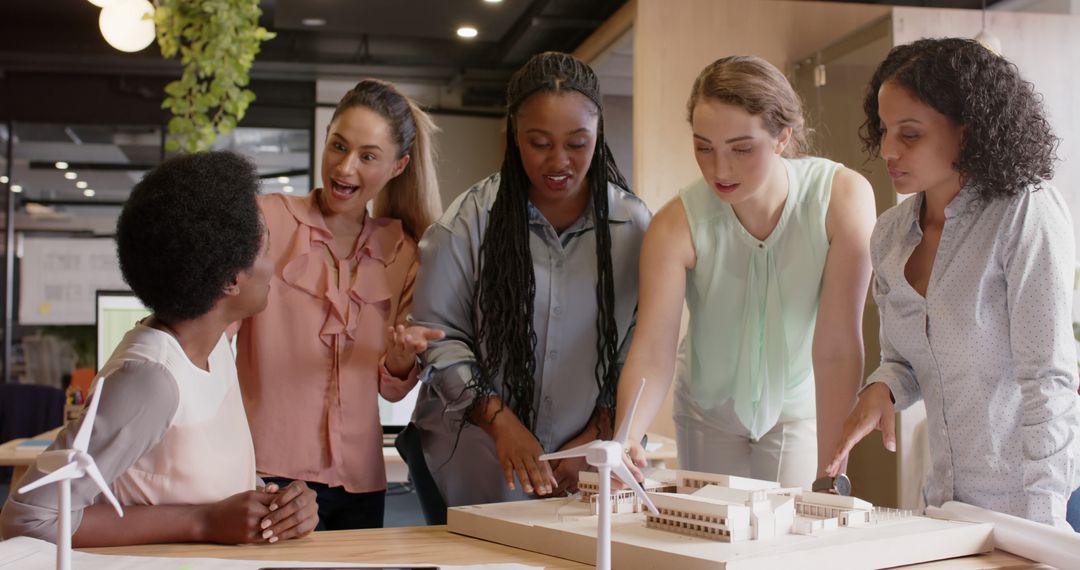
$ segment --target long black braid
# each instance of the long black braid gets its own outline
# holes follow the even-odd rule
[[[548,52],[534,56],[512,76],[508,86],[506,149],[501,169],[499,189],[479,253],[479,282],[474,294],[473,324],[475,333],[474,349],[478,363],[467,389],[477,396],[497,395],[531,431],[535,429],[536,411],[534,405],[537,338],[533,325],[536,285],[529,242],[528,205],[530,183],[524,168],[514,132],[514,118],[524,102],[533,94],[577,91],[593,102],[599,112],[596,145],[587,176],[593,211],[598,272],[596,295],[598,307],[597,338],[598,361],[594,372],[599,391],[597,407],[610,410],[614,407],[618,376],[617,363],[619,340],[615,318],[614,283],[608,215],[608,182],[630,191],[604,139],[602,105],[597,76],[586,64],[567,54]],[[474,399],[465,416],[470,422],[483,397]],[[501,393],[495,390],[493,380],[501,373],[503,377]]]

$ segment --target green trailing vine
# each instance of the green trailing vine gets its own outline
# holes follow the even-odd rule
[[[219,134],[225,134],[234,129],[255,97],[254,92],[246,88],[249,81],[248,73],[262,42],[276,35],[257,24],[261,13],[257,0],[155,0],[154,20],[158,45],[164,58],[179,58],[183,68],[182,78],[167,84],[162,108],[170,110],[173,116],[167,125],[171,138],[166,144],[166,150],[195,152],[209,148]]]

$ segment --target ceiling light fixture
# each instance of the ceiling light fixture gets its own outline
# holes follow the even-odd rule
[[[467,39],[471,39],[477,37],[478,31],[476,28],[468,26],[463,26],[458,28],[456,32],[459,37]]]
[[[64,178],[69,180],[73,180],[77,179],[77,173],[76,173],[72,171],[69,171],[64,173]]]
[[[67,162],[62,161],[57,161],[55,164],[56,169],[65,170],[70,166]]]
[[[292,193],[294,190],[293,186],[287,185],[283,187],[283,191],[287,193]]]
[[[21,193],[23,190],[22,186],[18,185],[19,184],[15,184],[10,186],[10,188],[11,192],[16,193]]]
[[[310,27],[321,27],[326,25],[326,20],[321,18],[305,18],[301,20],[302,25]]]
[[[76,183],[76,187],[80,189],[84,189],[88,187],[88,183],[84,181],[79,181],[77,182]]]
[[[287,184],[290,182],[290,178],[286,176],[279,176],[276,181],[282,184]]]
[[[104,7],[99,16],[99,28],[105,40],[115,49],[126,52],[138,52],[153,43],[156,33],[153,19],[154,7],[148,0],[115,0]]]
[[[493,4],[500,3],[503,1],[501,0],[484,0],[485,3]],[[98,0],[100,1],[102,0]]]
[[[6,176],[0,176],[0,184],[5,184],[9,182],[9,178]]]
[[[83,190],[83,195],[86,197],[91,198],[89,197],[94,197],[96,193],[93,189],[87,189]]]

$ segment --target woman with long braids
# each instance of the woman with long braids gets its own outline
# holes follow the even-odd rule
[[[619,368],[636,318],[638,253],[650,215],[645,205],[630,192],[605,143],[599,82],[592,69],[570,55],[549,52],[535,56],[513,75],[508,86],[506,151],[501,170],[467,190],[426,233],[420,244],[421,265],[412,316],[417,323],[446,333],[423,353],[422,387],[415,414],[425,460],[445,501],[449,506],[521,499],[530,494],[545,496],[574,490],[584,461],[566,460],[549,465],[537,458],[543,453],[573,446],[610,434]]]
[[[689,306],[690,318],[683,369],[676,386],[674,407],[680,465],[687,469],[778,481],[785,486],[809,487],[824,470],[839,439],[844,416],[851,410],[863,371],[862,312],[870,277],[869,238],[875,217],[872,188],[861,175],[831,160],[808,156],[801,101],[783,74],[766,60],[751,56],[728,56],[709,64],[694,82],[687,108],[695,156],[702,175],[659,211],[644,241],[641,263],[640,325],[623,372],[626,381],[619,393],[619,417],[625,415],[639,377],[648,380],[630,437],[639,438],[657,413],[673,378],[683,301]],[[641,445],[631,444],[630,454],[638,465],[645,464]]]

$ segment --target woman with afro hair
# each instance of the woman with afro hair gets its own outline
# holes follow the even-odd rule
[[[88,477],[71,481],[71,544],[76,547],[115,546],[164,542],[269,543],[310,534],[318,522],[315,493],[302,482],[264,486],[256,477],[255,454],[242,400],[232,350],[224,333],[230,324],[260,311],[266,306],[273,263],[268,256],[268,236],[257,206],[259,179],[253,164],[232,152],[208,152],[175,157],[154,168],[134,187],[120,215],[116,229],[119,264],[125,281],[153,314],[131,328],[99,373],[104,382],[88,449],[125,512],[122,519],[101,499],[97,485]],[[49,485],[26,493],[12,493],[0,517],[1,537],[27,536],[52,541],[56,540],[56,488]],[[66,425],[50,449],[70,449],[81,424],[82,418]],[[25,485],[46,474],[35,464],[21,480]]]
[[[885,447],[895,451],[894,412],[923,399],[927,409],[930,461],[924,492],[928,506],[955,500],[1067,529],[1066,506],[1070,493],[1080,485],[1080,401],[1071,317],[1074,252],[1072,222],[1061,193],[1045,181],[1052,177],[1057,143],[1038,95],[1013,64],[969,39],[932,39],[895,47],[873,75],[864,103],[866,118],[861,135],[868,153],[884,158],[897,193],[912,196],[881,215],[871,239],[875,299],[881,315],[881,364],[866,381],[829,470],[834,475],[854,443],[876,428],[882,431]]]

